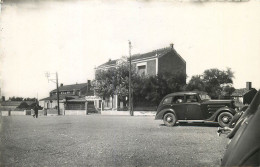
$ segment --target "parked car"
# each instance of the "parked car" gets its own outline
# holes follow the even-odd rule
[[[221,166],[260,166],[260,129],[259,131],[260,123],[260,89],[257,93],[249,106],[241,116],[233,128],[230,129],[230,131],[227,136],[230,140],[229,145],[228,143],[227,149],[223,157],[221,162]]]
[[[229,134],[233,129],[238,122],[241,117],[245,112],[247,110],[248,106],[245,106],[237,112],[234,116],[230,122],[228,127],[219,127],[217,131],[218,135],[220,136],[222,134]]]
[[[204,92],[178,92],[176,93],[172,93],[165,96],[160,103],[157,109],[157,113],[155,117],[156,120],[163,119],[165,126],[174,126],[176,122],[184,121],[209,122],[218,122],[221,127],[225,127],[229,126],[229,124],[233,117],[236,113],[234,102],[233,100],[213,100]]]

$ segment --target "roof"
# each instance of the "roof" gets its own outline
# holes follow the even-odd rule
[[[163,48],[151,51],[152,52],[148,52],[143,54],[136,54],[131,56],[132,61],[135,61],[145,59],[156,57],[161,57],[165,55],[170,52],[172,52],[179,57],[186,63],[184,59],[178,54],[174,48],[168,47],[167,48]],[[115,66],[117,61],[120,59],[115,59],[117,60],[110,60],[107,62],[97,67],[97,68],[109,66]]]
[[[1,104],[1,106],[18,106],[24,101],[2,101]]]
[[[86,83],[80,83],[82,84],[77,84],[67,85],[61,86],[59,87],[59,91],[68,91],[79,90],[83,88],[88,86],[88,84]],[[50,92],[52,93],[53,92],[57,92],[57,89],[55,89]]]
[[[236,97],[241,97],[245,95],[247,93],[254,89],[255,90],[254,88],[250,89],[250,90],[246,88],[242,88],[240,89],[236,89],[231,95],[231,96]]]
[[[74,98],[79,97],[72,94],[60,94],[59,96],[59,100],[62,100],[66,98],[66,97],[70,97]],[[57,95],[53,95],[53,96],[48,97],[38,100],[41,101],[46,101],[49,100],[47,101],[52,100],[57,100]]]
[[[157,57],[162,56],[166,54],[171,51],[172,51],[172,48],[164,48],[156,50],[146,53],[142,54],[136,54],[131,57],[133,61],[134,60],[143,59],[154,57],[157,56],[159,56]]]
[[[242,89],[237,89],[230,95],[236,97],[240,97],[241,95],[241,97],[249,91],[247,88],[240,88]]]

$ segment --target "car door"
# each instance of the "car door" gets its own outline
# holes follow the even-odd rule
[[[185,116],[187,120],[203,120],[203,115],[201,111],[201,105],[197,96],[195,95],[197,94],[192,94],[190,95],[185,95],[185,99],[186,111]]]
[[[184,95],[177,95],[173,97],[172,103],[172,107],[175,112],[177,116],[177,119],[180,120],[184,120],[185,118],[186,106],[184,102],[185,102],[185,98]]]

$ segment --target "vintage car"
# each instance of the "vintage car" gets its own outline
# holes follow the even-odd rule
[[[160,103],[157,109],[157,112],[155,118],[157,120],[161,118],[166,126],[174,126],[176,122],[184,122],[182,121],[189,122],[218,122],[221,127],[225,127],[229,126],[229,124],[233,117],[236,113],[234,102],[233,100],[213,100],[204,92],[178,92],[176,93],[172,93],[165,96]]]
[[[221,162],[221,166],[260,166],[260,129],[259,131],[260,123],[260,89],[249,106],[244,112],[241,116],[239,116],[238,120],[233,128],[228,128],[228,133],[227,137],[231,140],[226,147],[227,149],[223,157]]]

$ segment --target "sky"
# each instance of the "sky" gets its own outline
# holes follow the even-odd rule
[[[94,68],[106,62],[110,59],[116,59],[129,55],[128,40],[132,42],[132,54],[143,53],[169,46],[172,42],[176,51],[186,60],[188,81],[192,75],[202,74],[205,69],[216,68],[223,70],[229,67],[233,71],[235,76],[233,84],[235,88],[245,88],[247,80],[252,82],[252,86],[258,89],[260,88],[260,0],[254,0],[243,2],[206,2],[173,0],[169,1],[134,1],[130,0],[114,1],[89,0],[85,1],[58,1],[53,0],[43,1],[26,0],[22,2],[7,0],[1,5],[0,26],[0,83],[2,96],[10,97],[15,96],[43,98],[49,96],[49,91],[55,89],[56,85],[45,77],[45,72],[50,72],[52,78],[54,73],[58,72],[59,83],[68,84],[83,83],[94,78]]]

